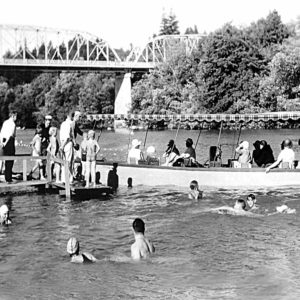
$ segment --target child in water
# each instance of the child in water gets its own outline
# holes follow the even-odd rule
[[[91,263],[97,261],[97,260],[92,254],[84,252],[85,253],[81,253],[79,252],[80,248],[78,240],[75,237],[71,237],[68,242],[67,245],[67,251],[69,254],[71,258],[71,262],[74,263]]]
[[[242,212],[246,211],[246,204],[245,200],[241,199],[237,199],[239,200],[236,200],[234,207],[234,210],[237,212]]]
[[[3,225],[8,225],[12,223],[10,218],[9,217],[9,210],[7,205],[5,204],[3,204],[0,208],[0,224]]]
[[[198,182],[196,180],[192,180],[194,181],[191,181],[190,186],[189,199],[196,199],[194,200],[202,199],[203,195],[203,190],[202,192],[199,188]]]
[[[85,178],[86,182],[86,187],[89,187],[89,180],[91,175],[91,180],[94,188],[96,185],[96,179],[95,181],[96,173],[96,157],[99,151],[100,151],[100,147],[95,139],[95,132],[91,129],[88,133],[87,151],[86,164],[86,174]]]
[[[143,258],[147,258],[148,257],[150,253],[154,253],[155,249],[153,245],[149,240],[145,238],[144,234],[145,230],[145,224],[143,220],[139,218],[136,218],[133,222],[133,224],[132,224],[135,240],[131,247],[131,257],[135,260],[139,260]]]
[[[247,211],[252,210],[258,209],[258,206],[256,204],[256,199],[255,195],[251,193],[251,195],[250,193],[247,197],[246,205],[246,209]]]

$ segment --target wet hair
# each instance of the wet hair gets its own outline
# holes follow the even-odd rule
[[[193,144],[193,140],[190,138],[189,137],[186,141],[186,147],[191,147]]]
[[[198,186],[198,182],[195,180],[194,180],[190,182],[190,189],[193,190],[197,188]]]
[[[136,218],[133,222],[132,226],[134,230],[136,233],[140,233],[144,234],[145,230],[145,224],[143,220],[139,218]]]
[[[238,199],[237,202],[238,203],[242,204],[242,209],[246,209],[246,204],[245,200],[241,199]]]
[[[250,199],[254,200],[256,199],[255,195],[251,193],[251,194],[248,195],[247,198],[252,198]]]

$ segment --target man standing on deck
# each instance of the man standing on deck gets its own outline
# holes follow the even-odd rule
[[[42,134],[41,139],[42,137],[41,146],[41,155],[43,156],[47,156],[47,150],[49,143],[50,136],[49,134],[50,126],[51,128],[52,116],[50,115],[46,115],[45,118],[45,123],[41,125],[42,129]],[[46,165],[45,162],[42,166],[43,170],[43,175],[45,178],[46,174]]]
[[[15,144],[16,130],[16,126],[15,122],[17,118],[17,112],[13,110],[12,110],[9,115],[9,119],[8,119],[3,123],[2,128],[0,134],[1,139],[0,140],[0,145],[3,149],[3,155],[6,156],[14,156],[15,154]],[[6,160],[5,163],[5,180],[8,184],[12,182],[12,172],[14,161],[15,160]]]
[[[62,169],[62,181],[65,182],[65,176],[69,176],[71,184],[73,181],[73,167],[74,153],[73,149],[74,137],[74,125],[73,121],[74,113],[70,112],[67,117],[65,121],[61,124],[60,131],[60,139],[61,145],[60,149],[62,150],[63,155],[63,159],[67,161],[69,164],[69,174],[65,174],[65,171],[63,167]]]

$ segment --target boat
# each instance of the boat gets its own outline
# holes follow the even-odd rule
[[[300,182],[300,169],[273,169],[267,174],[264,168],[233,168],[230,163],[226,165],[221,165],[214,162],[203,168],[181,167],[169,167],[157,165],[148,165],[144,163],[136,165],[119,162],[118,165],[119,185],[127,185],[127,179],[131,176],[134,185],[160,186],[161,185],[173,185],[183,187],[188,187],[191,180],[197,180],[201,186],[228,188],[271,187],[294,186],[299,186]],[[89,115],[88,118],[92,120],[109,120],[113,119],[120,120],[127,120],[158,121],[160,120],[178,122],[204,122],[209,123],[213,122],[220,123],[220,134],[221,136],[222,126],[225,122],[240,124],[240,127],[246,125],[251,122],[286,121],[300,121],[300,112],[276,112],[274,113],[244,114],[221,114],[165,115],[140,115],[136,114],[118,115]],[[101,178],[107,178],[108,173],[112,166],[112,162],[99,162],[97,164],[97,170],[101,172]]]

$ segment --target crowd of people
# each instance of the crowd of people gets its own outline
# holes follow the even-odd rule
[[[266,168],[266,174],[272,169],[277,167],[282,168],[287,168],[291,169],[295,168],[295,153],[293,149],[293,145],[291,139],[285,139],[281,145],[281,151],[278,156],[276,161],[274,158],[273,151],[270,145],[264,140],[258,140],[253,144],[254,148],[251,156],[249,147],[249,143],[246,141],[241,142],[236,149],[236,153],[238,154],[238,158],[236,162],[235,167],[242,167],[250,168],[254,166]]]

